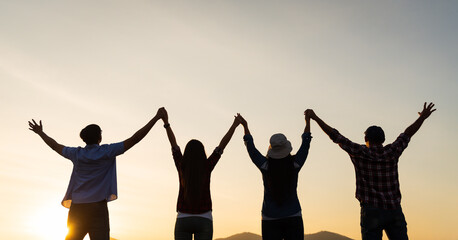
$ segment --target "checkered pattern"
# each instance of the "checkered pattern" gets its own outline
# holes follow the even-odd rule
[[[330,138],[349,154],[354,166],[356,175],[356,197],[362,204],[384,209],[394,209],[400,206],[401,197],[398,173],[398,162],[401,154],[408,145],[410,138],[403,133],[391,144],[384,146],[367,148],[367,146],[354,143],[340,134],[335,128]]]

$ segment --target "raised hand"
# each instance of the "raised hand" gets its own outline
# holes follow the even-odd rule
[[[307,118],[311,119],[315,119],[316,117],[316,115],[312,109],[307,109],[304,113],[306,120]]]
[[[236,117],[235,115],[236,119],[241,123],[239,124],[243,124],[241,125],[245,127],[247,126],[247,121],[239,114],[241,113],[237,113]]]
[[[163,107],[159,109],[158,112],[160,112],[160,115],[164,123],[167,124],[168,122],[168,115],[167,110]]]
[[[424,105],[422,112],[418,112],[418,114],[419,114],[421,118],[425,119],[429,117],[432,113],[433,112],[437,110],[435,109],[433,109],[435,105],[432,102],[427,105],[427,102],[425,102]]]
[[[234,117],[233,125],[237,126],[242,123],[240,121],[237,117],[238,116],[236,114]]]
[[[250,135],[250,133],[247,122],[240,114],[241,113],[237,113],[236,118],[244,128],[244,131],[245,135]]]
[[[412,124],[408,127],[406,129],[404,132],[408,137],[412,137],[419,129],[425,120],[430,116],[432,112],[436,111],[437,110],[432,108],[434,108],[434,104],[433,103],[429,103],[427,106],[427,102],[425,102],[423,108],[422,112],[417,113],[419,114],[419,115],[418,119]]]
[[[32,119],[32,122],[28,121],[29,125],[29,130],[30,130],[38,134],[42,133],[43,132],[43,128],[41,120],[40,119],[39,124],[36,123],[34,119]]]

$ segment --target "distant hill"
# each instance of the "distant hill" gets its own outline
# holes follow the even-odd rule
[[[314,234],[306,234],[304,240],[353,240],[353,239],[334,233],[326,231],[322,231]]]
[[[311,234],[307,234],[304,236],[304,240],[354,240],[352,239],[335,233],[324,231],[322,231],[317,233]],[[262,240],[262,237],[259,235],[247,232],[242,233],[236,234],[226,238],[220,238],[214,240]]]
[[[262,240],[262,237],[259,235],[247,232],[243,232],[245,233],[241,233],[225,238],[220,238],[214,240]]]

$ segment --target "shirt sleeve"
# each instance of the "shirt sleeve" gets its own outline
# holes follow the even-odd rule
[[[300,170],[301,166],[302,167],[305,162],[309,152],[310,144],[312,137],[310,132],[308,132],[302,134],[302,143],[298,151],[295,156],[295,162]]]
[[[221,156],[223,152],[219,147],[216,147],[212,154],[210,155],[208,159],[210,170],[213,170],[216,165],[221,157]]]
[[[62,156],[63,156],[68,159],[72,161],[72,162],[76,159],[78,148],[74,147],[64,147],[62,151]]]
[[[106,145],[104,145],[107,152],[107,155],[111,158],[113,158],[124,153],[125,152],[124,143],[124,142],[120,142],[118,143],[114,143]]]
[[[363,149],[362,145],[355,143],[345,137],[339,133],[339,131],[335,129],[333,129],[333,131],[330,135],[331,140],[335,143],[337,144],[345,151],[349,154],[352,155],[357,155],[361,153]]]
[[[179,146],[175,146],[177,147],[172,147],[172,155],[174,160],[175,166],[176,166],[178,170],[181,164],[182,158],[182,154],[181,150]]]
[[[410,137],[403,133],[401,133],[395,141],[389,146],[390,150],[391,153],[398,157],[402,154],[403,151],[407,148],[408,144],[410,141]]]
[[[243,139],[244,139],[247,150],[250,157],[253,163],[261,170],[262,167],[267,160],[265,156],[264,156],[256,149],[252,135],[245,135]]]

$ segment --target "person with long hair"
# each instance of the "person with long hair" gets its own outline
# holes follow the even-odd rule
[[[291,144],[284,135],[280,133],[272,135],[266,157],[262,155],[256,148],[246,120],[239,113],[237,117],[244,128],[244,139],[247,150],[251,159],[261,172],[264,186],[264,196],[262,210],[262,236],[263,240],[304,240],[304,230],[300,203],[297,194],[297,190],[298,174],[306,160],[309,150],[311,138],[310,127],[310,119],[307,110],[305,113],[306,126],[302,136],[302,143],[296,155],[291,155],[292,148]]]
[[[212,154],[207,158],[203,144],[199,141],[194,139],[188,142],[183,153],[178,145],[174,134],[168,120],[168,113],[164,108],[161,114],[170,144],[171,144],[173,157],[179,176],[179,192],[177,204],[177,216],[174,234],[176,240],[192,240],[193,234],[195,240],[211,240],[213,236],[212,203],[210,191],[210,183],[211,173],[220,158],[223,151],[232,137],[236,128],[240,123],[236,117],[230,128]]]

